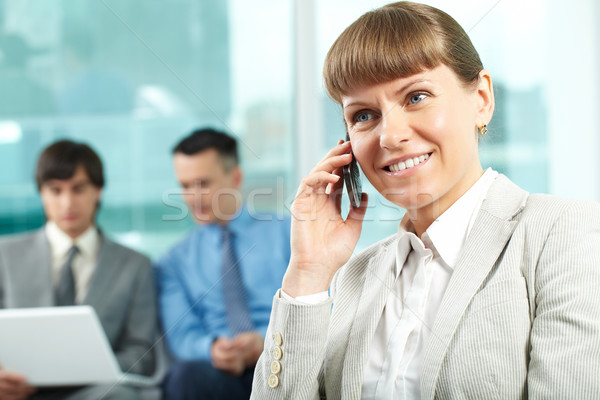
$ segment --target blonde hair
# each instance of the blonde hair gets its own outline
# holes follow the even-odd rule
[[[330,49],[325,60],[323,71],[325,87],[334,100],[341,104],[341,97],[356,88],[386,82],[437,67],[442,64],[447,65],[466,86],[474,83],[483,67],[479,56],[467,34],[455,20],[443,11],[427,5],[410,2],[396,2],[366,13],[353,23],[339,36]]]

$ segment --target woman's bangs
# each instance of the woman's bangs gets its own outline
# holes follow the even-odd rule
[[[333,99],[340,102],[342,96],[357,88],[390,81],[395,79],[409,76],[440,65],[443,61],[442,47],[435,35],[427,26],[405,15],[403,23],[391,23],[398,18],[388,18],[381,24],[381,18],[365,18],[365,21],[358,21],[347,29],[334,44],[327,56],[324,67],[325,86]]]

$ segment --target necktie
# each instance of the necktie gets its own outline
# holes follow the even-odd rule
[[[56,288],[56,305],[61,306],[69,306],[75,304],[75,281],[72,269],[72,263],[79,250],[74,244],[67,253],[67,260],[60,270],[59,279]]]
[[[233,233],[226,227],[222,227],[222,260],[221,273],[228,325],[232,335],[253,330],[254,326],[251,320],[248,306],[246,290],[243,283],[238,259],[237,259],[233,243]]]

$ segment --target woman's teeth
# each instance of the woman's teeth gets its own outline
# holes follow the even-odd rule
[[[411,158],[410,158],[396,164],[393,164],[389,166],[390,171],[395,172],[404,170],[416,166],[429,158],[429,154],[425,154],[417,157]]]

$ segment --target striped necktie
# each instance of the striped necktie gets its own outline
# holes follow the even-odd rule
[[[61,268],[55,292],[57,306],[69,306],[75,304],[75,281],[72,268],[72,264],[75,257],[79,252],[79,250],[74,244],[67,253],[67,259],[65,263]]]
[[[228,325],[231,334],[234,336],[240,333],[253,330],[254,326],[250,316],[246,291],[243,282],[239,264],[234,247],[234,239],[233,234],[227,226],[222,227],[222,260],[221,273],[223,289]]]

